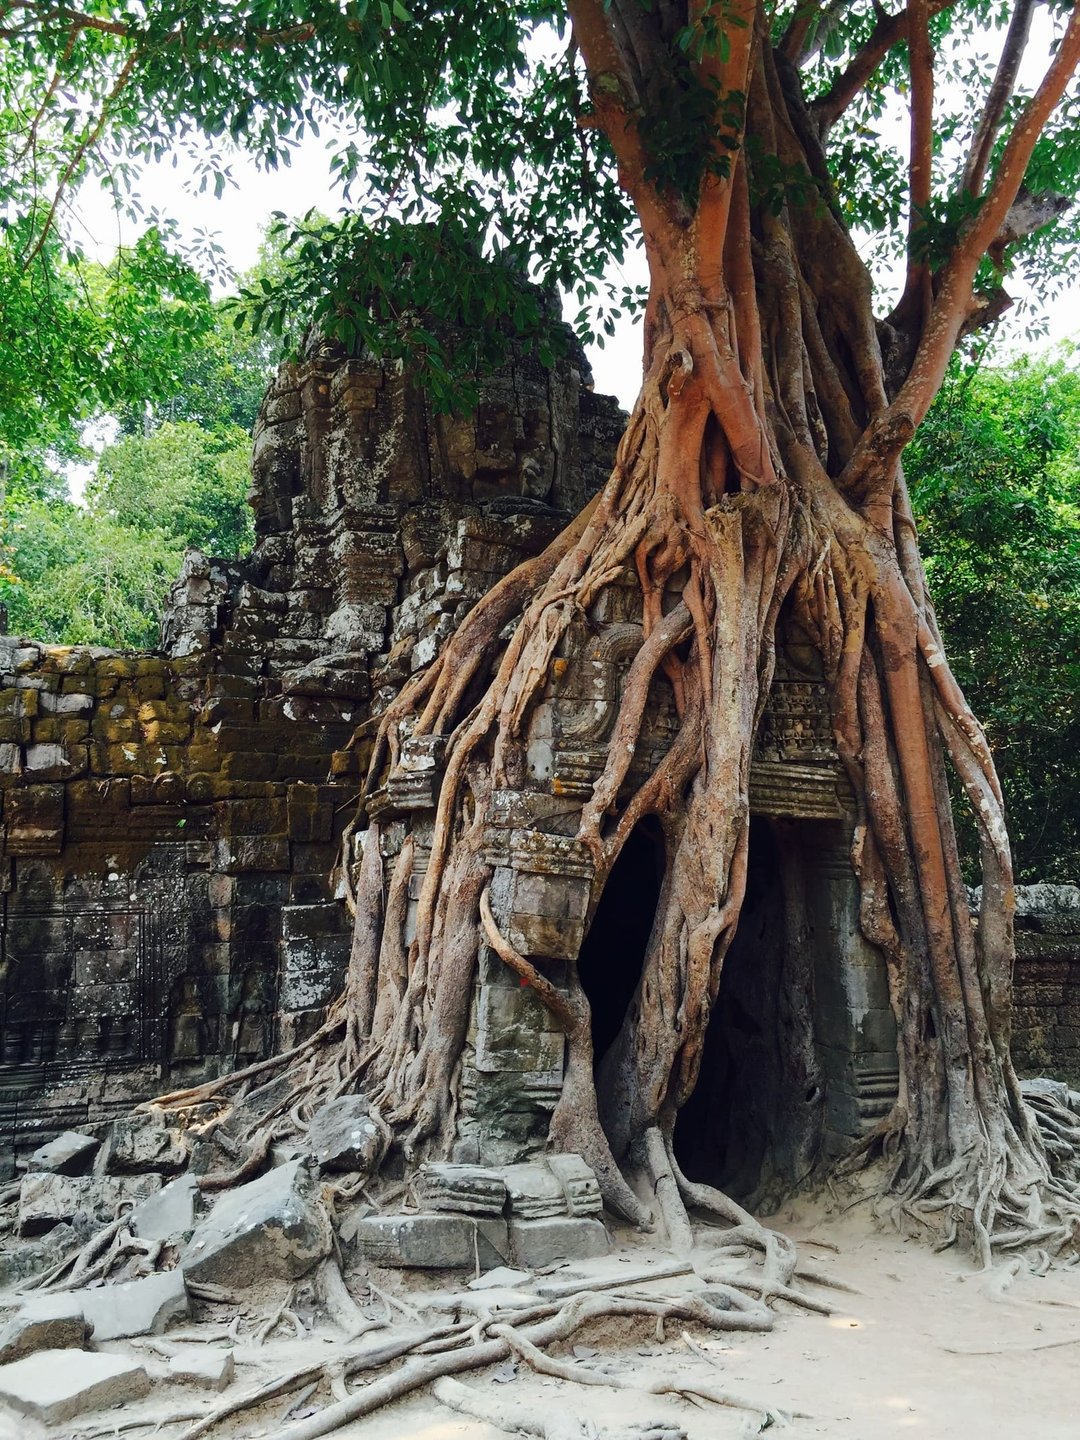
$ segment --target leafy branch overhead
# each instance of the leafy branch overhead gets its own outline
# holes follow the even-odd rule
[[[905,363],[910,362],[924,307],[915,294],[939,288],[951,259],[979,230],[974,216],[1016,157],[1006,153],[1006,136],[1026,123],[1033,86],[1018,84],[1034,6],[1020,0],[1015,12],[948,0],[921,0],[888,13],[874,3],[788,4],[769,14],[728,0],[685,8],[662,0],[613,7],[613,23],[624,40],[617,65],[585,52],[569,21],[586,35],[586,5],[394,3],[341,0],[67,5],[10,0],[0,4],[0,191],[5,273],[18,278],[46,317],[57,257],[80,247],[69,203],[77,185],[95,177],[129,200],[139,163],[195,147],[196,136],[227,137],[270,167],[286,165],[297,142],[333,121],[333,169],[348,210],[313,237],[301,233],[275,292],[254,299],[252,317],[281,331],[311,313],[343,339],[421,359],[440,394],[478,363],[497,363],[499,345],[489,336],[464,346],[426,338],[448,325],[457,337],[486,327],[497,310],[550,349],[556,332],[524,299],[514,272],[575,295],[582,338],[602,337],[622,309],[642,303],[604,279],[640,237],[627,168],[636,145],[643,179],[669,202],[677,224],[689,224],[702,183],[723,180],[743,142],[747,94],[728,72],[754,27],[770,26],[781,82],[802,95],[797,111],[812,167],[779,165],[773,148],[751,154],[751,182],[772,206],[833,204],[888,251],[908,214],[909,285],[889,320]],[[1080,184],[1075,86],[1024,157],[1031,194],[1065,197],[1048,216],[1044,205],[1010,218],[995,209],[977,243],[1003,266],[1026,258],[1043,279],[1070,256],[1071,228],[1056,221]],[[916,96],[916,154],[896,139],[895,106]],[[203,159],[205,184],[221,190],[228,166]],[[484,281],[477,260],[495,255],[505,264],[496,282]],[[626,142],[620,151],[602,117],[617,112]],[[1059,32],[1068,9],[1046,7]],[[913,189],[906,203],[897,183],[906,173]]]

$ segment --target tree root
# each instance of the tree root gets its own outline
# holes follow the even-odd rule
[[[552,1358],[508,1325],[492,1326],[490,1333],[506,1339],[512,1350],[538,1373],[591,1386],[605,1386],[645,1394],[678,1396],[685,1399],[694,1398],[705,1400],[723,1407],[738,1408],[756,1413],[767,1423],[786,1420],[788,1416],[759,1402],[747,1400],[728,1391],[693,1380],[636,1382],[592,1371],[581,1365]]]
[[[524,1353],[530,1364],[550,1344],[566,1340],[587,1323],[604,1318],[647,1318],[697,1323],[718,1331],[766,1332],[774,1318],[765,1306],[734,1287],[721,1287],[722,1308],[699,1295],[670,1299],[579,1292],[562,1303],[541,1302],[515,1313],[515,1324],[508,1325],[501,1313],[490,1313],[476,1321],[430,1328],[360,1351],[340,1346],[328,1357],[270,1380],[239,1397],[224,1402],[184,1432],[179,1440],[198,1440],[228,1419],[295,1390],[337,1378],[337,1389],[351,1375],[379,1368],[410,1355],[400,1369],[283,1430],[280,1440],[315,1440],[443,1377],[485,1367],[515,1353]],[[645,1393],[683,1395],[742,1408],[766,1417],[775,1414],[769,1407],[691,1382],[678,1386],[657,1382],[658,1388],[637,1386]],[[598,1377],[583,1383],[611,1383]]]

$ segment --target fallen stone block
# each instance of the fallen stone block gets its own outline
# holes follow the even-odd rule
[[[72,1292],[72,1296],[80,1302],[86,1320],[92,1325],[95,1343],[143,1335],[162,1334],[172,1320],[184,1318],[189,1314],[189,1302],[183,1274],[179,1269],[153,1274],[141,1279]]]
[[[499,1216],[504,1212],[507,1196],[506,1185],[498,1172],[484,1167],[455,1163],[433,1162],[421,1166],[415,1179],[415,1191],[418,1203],[425,1208],[445,1212]]]
[[[123,1115],[113,1121],[96,1164],[97,1171],[118,1174],[175,1173],[185,1168],[188,1156],[182,1133],[172,1117],[156,1110]]]
[[[566,1215],[567,1201],[560,1178],[542,1161],[507,1165],[500,1172],[506,1187],[509,1205],[509,1213],[512,1218],[525,1220]]]
[[[12,1288],[42,1273],[56,1264],[82,1243],[72,1226],[61,1221],[39,1237],[20,1241],[7,1236],[0,1251],[0,1290]]]
[[[191,1280],[243,1287],[267,1278],[296,1279],[309,1271],[332,1248],[332,1225],[320,1195],[317,1178],[307,1161],[295,1160],[272,1170],[253,1181],[221,1196],[208,1216],[196,1228],[181,1255],[180,1265]]]
[[[150,1389],[150,1379],[142,1365],[128,1357],[75,1350],[50,1350],[37,1352],[11,1364],[0,1366],[0,1403],[20,1415],[49,1424],[60,1424],[86,1412],[125,1404],[145,1397]]]
[[[148,1240],[159,1240],[165,1243],[177,1243],[188,1239],[195,1226],[195,1207],[199,1192],[197,1178],[190,1174],[184,1174],[171,1181],[158,1192],[136,1206],[130,1217],[130,1228],[137,1237]]]
[[[18,1216],[18,1231],[23,1236],[41,1233],[62,1221],[70,1221],[78,1215],[82,1224],[93,1227],[109,1223],[125,1204],[133,1205],[160,1190],[162,1181],[159,1175],[73,1177],[49,1173],[29,1173],[21,1182]]]
[[[462,1214],[434,1213],[430,1214],[376,1215],[362,1217],[342,1230],[342,1238],[353,1247],[355,1254],[375,1264],[390,1268],[449,1269],[472,1269],[478,1264],[481,1270],[503,1265],[508,1259],[506,1225],[501,1219],[477,1219]]]
[[[71,1131],[66,1131],[36,1149],[28,1156],[27,1171],[32,1172],[46,1172],[74,1176],[86,1174],[101,1144],[96,1138]]]
[[[382,1147],[382,1139],[379,1129],[370,1116],[366,1099],[361,1094],[341,1096],[320,1109],[312,1118],[308,1133],[310,1148],[322,1170],[338,1172],[355,1171],[367,1173],[376,1163]]]
[[[7,1364],[41,1350],[57,1350],[83,1347],[89,1337],[90,1329],[79,1298],[69,1292],[64,1294],[31,1296],[17,1313],[0,1330],[0,1364]]]
[[[235,1377],[235,1365],[232,1352],[207,1346],[185,1346],[170,1358],[168,1364],[171,1377],[181,1382],[209,1390],[224,1391]]]
[[[534,1269],[546,1266],[560,1260],[581,1260],[606,1255],[610,1247],[608,1232],[601,1221],[588,1218],[553,1217],[533,1220],[510,1220],[509,1239],[513,1261],[518,1265]]]
[[[547,1155],[546,1163],[561,1185],[569,1214],[573,1217],[599,1216],[602,1212],[603,1202],[596,1174],[580,1155],[569,1153]]]

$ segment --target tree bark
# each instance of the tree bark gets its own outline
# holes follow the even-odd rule
[[[829,198],[797,204],[769,176],[814,176],[821,168],[802,99],[782,75],[753,2],[728,7],[739,20],[724,53],[702,61],[700,79],[745,99],[745,132],[717,150],[694,195],[663,189],[651,174],[639,123],[645,77],[610,16],[641,26],[636,0],[571,0],[569,8],[599,116],[641,220],[651,276],[643,385],[605,490],[547,553],[510,575],[468,615],[431,669],[408,684],[384,716],[368,779],[373,785],[396,760],[402,735],[444,737],[447,757],[413,943],[401,936],[411,849],[385,878],[372,835],[360,872],[350,981],[327,1026],[337,1057],[308,1099],[360,1083],[412,1156],[453,1139],[455,1079],[481,937],[532,988],[567,1035],[567,1074],[549,1138],[594,1165],[608,1203],[642,1224],[654,1218],[623,1176],[628,1164],[649,1173],[673,1234],[683,1234],[678,1193],[696,1195],[672,1161],[673,1124],[698,1079],[704,1036],[746,888],[751,750],[773,673],[778,612],[786,602],[821,653],[835,739],[857,801],[852,853],[865,935],[885,954],[899,1039],[900,1099],[876,1135],[898,1203],[920,1219],[939,1216],[949,1237],[963,1229],[987,1262],[997,1233],[1050,1226],[1070,1241],[1077,1199],[1054,1175],[1020,1094],[1008,1051],[1013,888],[1001,793],[987,743],[947,665],[922,567],[899,455],[933,397],[968,307],[976,262],[1014,199],[1025,164],[1020,122],[974,226],[978,232],[930,286],[928,270],[911,267],[920,309],[914,362],[895,399],[887,394],[871,303],[871,280]],[[489,904],[484,839],[492,791],[510,784],[526,722],[569,626],[630,566],[640,585],[644,640],[629,673],[605,768],[582,812],[579,839],[595,860],[591,913],[626,838],[643,815],[657,816],[667,840],[666,872],[638,989],[596,1087],[588,1002],[575,971],[560,991],[500,935]],[[679,730],[655,773],[618,809],[651,689],[668,687]],[[976,812],[983,849],[983,918],[976,932],[961,874],[946,782],[951,764]],[[916,200],[926,199],[930,103],[925,0],[911,0]],[[1040,90],[1035,118],[1054,97]]]

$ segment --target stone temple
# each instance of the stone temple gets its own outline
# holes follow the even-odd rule
[[[0,779],[3,861],[0,871],[0,1149],[5,1167],[59,1131],[99,1126],[140,1099],[262,1057],[309,1034],[341,986],[351,926],[343,899],[342,836],[353,819],[370,741],[358,731],[435,652],[467,609],[517,562],[542,550],[607,476],[623,419],[614,401],[592,393],[583,359],[572,354],[548,371],[522,353],[487,383],[469,416],[439,416],[402,373],[319,342],[275,377],[255,430],[252,497],[258,541],[248,558],[228,565],[192,551],[171,594],[158,652],[134,654],[0,638]],[[823,684],[811,649],[788,622],[751,777],[752,833],[748,898],[726,969],[699,1087],[675,1138],[689,1169],[748,1195],[776,1176],[796,1180],[812,1154],[765,1154],[765,1135],[810,1134],[817,1151],[836,1154],[889,1107],[898,1086],[895,1035],[883,959],[862,937],[849,862],[852,802],[831,739]],[[547,962],[547,974],[575,960],[592,1003],[598,1057],[616,1034],[639,974],[660,883],[659,836],[642,823],[616,866],[589,934],[583,932],[592,869],[573,835],[601,763],[625,671],[640,641],[640,617],[629,575],[574,632],[558,657],[531,720],[526,769],[516,789],[499,794],[488,844],[496,922],[520,952]],[[455,1159],[514,1162],[540,1151],[563,1074],[563,1039],[547,1013],[495,956],[482,949],[463,1075]],[[1080,898],[1053,894],[1023,908],[1016,1050],[1019,1064],[1080,1071]],[[400,763],[369,802],[388,859],[412,833],[420,882],[442,758],[431,745],[405,746]],[[795,1044],[779,977],[796,975],[814,1024]],[[656,695],[639,767],[663,753],[673,718]]]

